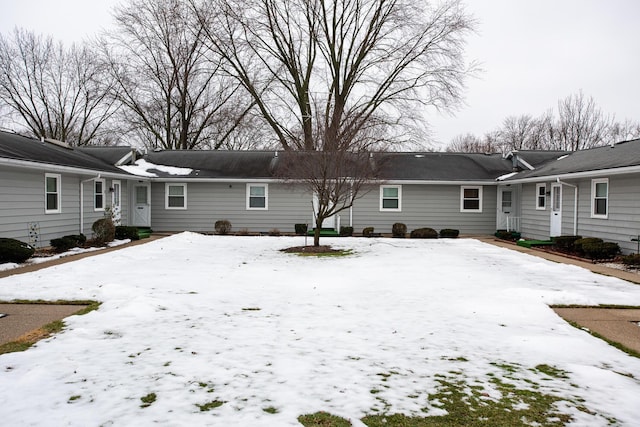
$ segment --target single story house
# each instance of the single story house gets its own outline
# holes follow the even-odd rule
[[[35,232],[39,244],[46,246],[51,238],[82,232],[90,236],[92,222],[110,212],[120,224],[152,228],[156,231],[191,231],[212,233],[217,220],[227,219],[236,231],[266,232],[276,229],[292,233],[297,223],[313,224],[313,195],[294,182],[284,182],[276,172],[284,152],[274,151],[155,151],[142,155],[127,147],[100,147],[72,148],[56,141],[40,141],[0,131],[0,235],[33,242]],[[489,235],[502,228],[520,231],[524,237],[543,238],[563,234],[581,234],[618,242],[627,252],[632,250],[630,239],[640,228],[640,139],[582,152],[525,151],[502,154],[424,152],[373,153],[370,161],[382,163],[381,180],[371,184],[352,207],[327,220],[323,227],[352,226],[358,234],[364,227],[374,227],[376,232],[390,233],[393,223],[403,222],[409,230],[421,227],[454,228],[467,235]]]

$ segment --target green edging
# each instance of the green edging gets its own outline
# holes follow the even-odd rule
[[[554,245],[554,242],[550,240],[518,240],[516,245],[523,247],[530,248],[534,246],[549,246]]]

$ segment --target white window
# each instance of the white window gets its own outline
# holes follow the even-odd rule
[[[546,184],[542,183],[544,184],[536,184],[536,209],[539,210],[545,210],[546,208]]]
[[[396,186],[384,185],[380,187],[380,211],[394,211],[398,212],[401,211],[402,203],[401,205],[402,190],[402,186]]]
[[[61,213],[61,176],[57,174],[45,174],[45,213]]]
[[[482,212],[482,202],[483,186],[461,186],[461,212],[476,212],[478,213]]]
[[[105,207],[105,197],[104,193],[105,189],[105,180],[101,179],[96,179],[94,182],[94,211],[104,211]]]
[[[172,183],[166,183],[165,188],[165,208],[168,209],[182,210],[187,209],[187,185],[183,183],[178,184]]]
[[[592,182],[591,195],[592,193],[591,202],[591,217],[596,218],[608,218],[608,179],[594,179]]]
[[[268,210],[268,184],[247,184],[246,198],[246,208],[250,210]]]

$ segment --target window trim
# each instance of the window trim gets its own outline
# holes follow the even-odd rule
[[[473,213],[482,213],[483,209],[483,186],[460,186],[460,212]],[[478,189],[478,197],[477,199],[479,203],[478,209],[465,209],[464,204],[465,200],[476,200],[475,198],[471,199],[472,198],[464,198],[464,192],[468,189]]]
[[[402,212],[402,185],[381,185],[379,193],[379,212]],[[384,188],[396,188],[398,191],[397,202],[398,200],[398,208],[384,208]],[[391,198],[386,198],[389,199]]]
[[[187,210],[187,183],[165,183],[165,210]],[[170,196],[169,191],[170,187],[183,187],[183,194],[180,196]],[[170,206],[169,201],[170,197],[177,198],[181,197],[184,203],[180,206]]]
[[[268,210],[269,202],[269,188],[268,184],[256,183],[246,183],[246,210]],[[250,206],[251,194],[251,187],[260,187],[264,188],[264,207],[254,207]]]
[[[597,179],[592,179],[591,184],[591,218],[607,219],[609,211],[609,178],[599,178]],[[597,184],[601,184],[606,183],[606,196],[598,198],[596,196],[596,190]],[[603,199],[605,200],[605,214],[599,214],[595,212],[596,207],[597,205],[596,200]]]
[[[54,214],[61,213],[61,204],[62,200],[61,187],[62,189],[61,180],[61,175],[59,174],[45,173],[44,192],[44,200],[45,214]],[[56,178],[56,193],[49,193],[47,190],[47,182],[48,178]],[[48,209],[48,194],[56,194],[56,209]]]
[[[93,182],[93,202],[94,200],[93,207],[95,212],[101,211],[105,211],[106,201],[105,189],[106,185],[106,181],[103,179],[95,179]],[[96,187],[97,183],[101,183],[102,192],[98,194]],[[97,206],[98,195],[102,196],[102,201],[101,206]]]
[[[535,198],[536,202],[536,210],[546,210],[547,206],[547,199],[546,190],[547,184],[545,183],[538,183],[540,184],[536,184],[536,193]],[[539,189],[543,189],[543,193],[541,194]],[[543,202],[542,206],[540,203],[541,199]]]

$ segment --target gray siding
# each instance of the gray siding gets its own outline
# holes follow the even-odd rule
[[[566,183],[578,186],[578,203],[577,234],[586,237],[597,237],[619,244],[624,253],[636,252],[637,244],[630,240],[640,234],[640,178],[636,175],[621,175],[609,177],[608,218],[591,218],[591,179],[565,180]],[[522,203],[523,207],[522,222],[522,235],[528,238],[549,239],[550,209],[550,200],[548,200],[547,209],[543,211],[535,210],[535,184],[524,184]],[[562,235],[573,235],[574,223],[574,188],[569,186],[563,186],[562,195]]]
[[[246,205],[246,183],[194,183],[187,183],[187,210],[165,209],[165,183],[151,183],[151,224],[154,231],[180,231],[213,232],[215,221],[225,219],[231,221],[233,231],[245,230],[253,232],[267,232],[274,229],[284,232],[294,232],[294,223],[310,223],[312,218],[311,205],[311,197],[287,184],[272,183],[268,184],[268,210],[247,210]]]
[[[438,231],[444,228],[458,229],[463,234],[493,234],[496,229],[496,214],[497,192],[495,186],[483,186],[483,208],[481,213],[460,211],[460,185],[433,185],[403,184],[402,189],[402,212],[380,212],[380,193],[379,186],[375,186],[365,195],[354,204],[353,215],[353,225],[355,233],[360,233],[364,227],[374,227],[376,232],[391,233],[393,223],[400,222],[406,224],[409,232],[414,229],[424,227],[429,227]],[[343,220],[343,226],[348,222]]]

